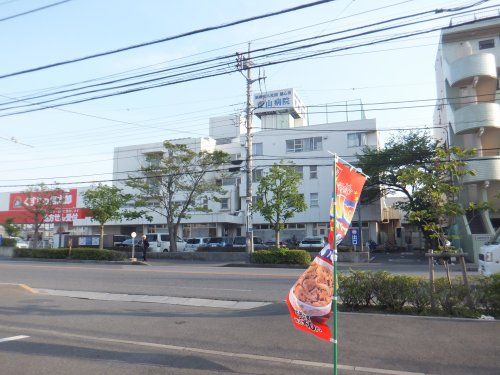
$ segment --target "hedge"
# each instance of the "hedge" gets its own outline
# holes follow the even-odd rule
[[[13,238],[4,238],[6,237],[2,238],[2,242],[1,246],[10,247],[14,247],[16,245],[17,241]]]
[[[289,250],[286,248],[278,248],[280,249],[268,250],[259,250],[252,253],[251,258],[251,263],[264,264],[290,264],[309,265],[311,261],[311,258],[308,251],[303,250]]]
[[[57,249],[14,249],[14,257],[23,257],[43,259],[63,259],[86,260],[95,260],[118,261],[127,259],[127,255],[119,251],[94,249],[90,248],[73,248],[69,254],[69,249],[65,248]]]
[[[420,277],[397,275],[393,275],[386,272],[355,271],[351,270],[348,274],[339,274],[339,295],[343,308],[353,310],[372,308],[390,312],[405,312],[421,314],[434,314],[451,316],[478,317],[484,314],[500,318],[500,273],[487,277],[470,278],[470,297],[471,305],[468,301],[469,294],[460,277],[453,279],[451,287],[447,279],[443,277],[435,279],[435,290],[433,294],[435,302],[435,311],[431,311],[430,288],[428,280]]]

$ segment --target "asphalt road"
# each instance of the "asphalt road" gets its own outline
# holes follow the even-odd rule
[[[2,374],[298,374],[331,374],[331,345],[293,329],[285,305],[280,301],[301,270],[287,269],[259,269],[214,267],[205,265],[147,267],[23,262],[0,262],[0,282],[23,283],[35,288],[160,295],[190,295],[196,297],[225,298],[238,295],[240,300],[254,299],[274,302],[270,305],[250,310],[235,310],[150,303],[99,301],[35,294],[15,286],[0,286],[2,301],[0,309],[0,365]],[[339,352],[340,374],[416,374],[499,374],[500,324],[495,321],[486,321],[364,314],[339,313]]]

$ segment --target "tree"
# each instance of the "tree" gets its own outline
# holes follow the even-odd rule
[[[4,228],[7,235],[7,236],[12,237],[17,237],[20,233],[21,229],[18,225],[14,224],[14,218],[12,217],[7,217],[2,225]]]
[[[449,218],[464,214],[467,209],[485,209],[476,205],[462,207],[458,201],[458,193],[460,188],[457,184],[462,176],[474,173],[467,169],[465,159],[475,154],[475,150],[463,150],[458,147],[447,149],[423,133],[413,132],[401,136],[390,139],[384,148],[380,150],[365,147],[362,154],[358,156],[358,166],[371,177],[367,182],[366,188],[373,192],[377,192],[378,196],[393,193],[403,193],[407,200],[396,205],[406,213],[409,222],[419,227],[429,244],[436,249],[443,249],[447,243],[444,229]]]
[[[65,198],[65,194],[63,190],[59,188],[49,188],[45,183],[41,183],[38,185],[33,185],[29,187],[23,192],[26,196],[25,200],[21,203],[22,207],[33,217],[34,238],[34,242],[33,246],[36,248],[38,244],[39,234],[39,230],[42,224],[46,222],[47,218],[54,214],[59,207],[64,203]]]
[[[280,239],[280,231],[284,229],[284,224],[298,212],[304,211],[307,207],[303,195],[299,193],[298,188],[300,182],[301,176],[294,168],[292,164],[285,164],[281,162],[278,164],[274,164],[266,174],[260,179],[257,194],[258,199],[255,205],[255,211],[259,212],[271,226],[275,232],[276,245],[279,247]]]
[[[140,217],[144,214],[142,212],[126,210],[122,210],[123,206],[132,199],[132,194],[124,194],[120,188],[114,186],[110,186],[99,184],[84,192],[83,195],[84,203],[86,208],[90,209],[92,216],[92,220],[100,223],[100,242],[99,249],[103,250],[104,228],[105,223],[112,220],[131,219]]]
[[[228,164],[230,160],[229,154],[221,151],[215,151],[211,153],[204,151],[196,152],[181,144],[174,144],[165,140],[163,151],[147,155],[147,166],[141,168],[139,174],[130,176],[126,184],[136,191],[135,198],[137,207],[146,207],[151,211],[165,217],[170,236],[170,251],[177,251],[176,238],[179,226],[182,220],[190,217],[189,212],[196,211],[209,211],[202,202],[210,196],[217,200],[217,195],[223,192],[222,187],[217,182],[212,172],[217,172],[224,164]]]

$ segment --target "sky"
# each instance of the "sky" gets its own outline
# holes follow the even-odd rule
[[[241,113],[245,107],[246,80],[238,71],[230,74],[34,112],[0,117],[0,191],[22,191],[30,184],[58,182],[65,187],[84,186],[83,182],[111,179],[114,147],[156,142],[177,138],[207,136],[209,117]],[[199,0],[168,1],[156,0],[73,0],[40,11],[9,19],[4,18],[54,3],[58,0],[0,0],[0,75],[154,40],[303,4],[313,0],[275,0],[271,1]],[[366,117],[376,119],[384,139],[402,132],[390,129],[432,126],[433,105],[436,95],[434,64],[439,41],[439,30],[409,38],[327,54],[308,59],[265,67],[260,72],[267,79],[252,86],[254,91],[296,88],[305,105],[330,105],[310,108],[309,124],[360,119],[359,102],[363,103]],[[400,1],[338,0],[314,7],[111,55],[6,78],[0,79],[0,116],[11,113],[3,102],[43,93],[47,89],[112,75],[125,72],[138,74],[220,56],[246,52],[249,41],[254,49],[334,32],[437,8],[452,8],[470,4],[475,0],[438,1],[432,0]],[[350,46],[412,31],[419,31],[448,26],[453,14],[439,20],[315,47],[311,51]],[[280,59],[302,56],[309,49],[276,57]],[[489,1],[477,7],[497,5],[499,1]],[[411,21],[440,16],[427,14]],[[230,59],[226,69],[234,67]],[[343,112],[347,101],[349,113]],[[10,105],[28,104],[21,101]]]

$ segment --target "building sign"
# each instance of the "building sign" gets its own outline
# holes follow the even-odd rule
[[[9,198],[9,209],[6,211],[0,211],[0,222],[4,222],[6,218],[13,217],[16,224],[34,224],[33,214],[26,210],[26,207],[32,206],[40,200],[62,202],[54,207],[54,212],[45,217],[44,223],[72,222],[77,219],[83,219],[89,215],[89,210],[84,208],[77,208],[77,189],[72,189],[68,190],[57,190],[45,192],[33,192],[30,196],[23,192],[10,193]]]
[[[305,106],[294,90],[295,89],[282,89],[284,90],[279,90],[262,93],[258,93],[254,94],[254,105],[255,107],[254,114],[258,115],[259,114],[277,112],[289,111],[293,117],[297,118],[299,117],[303,117],[305,112]]]
[[[62,201],[62,204],[57,204],[57,207],[64,208],[64,209],[71,208],[76,208],[77,193],[77,189],[72,189],[68,191],[60,190],[60,191],[34,192],[29,195],[23,192],[11,193],[9,201],[9,210],[16,211],[26,211],[24,207],[27,206],[32,206],[41,199],[45,199],[48,203],[50,200],[58,202]]]
[[[358,245],[359,241],[358,230],[356,229],[351,229],[351,241],[352,245]]]

